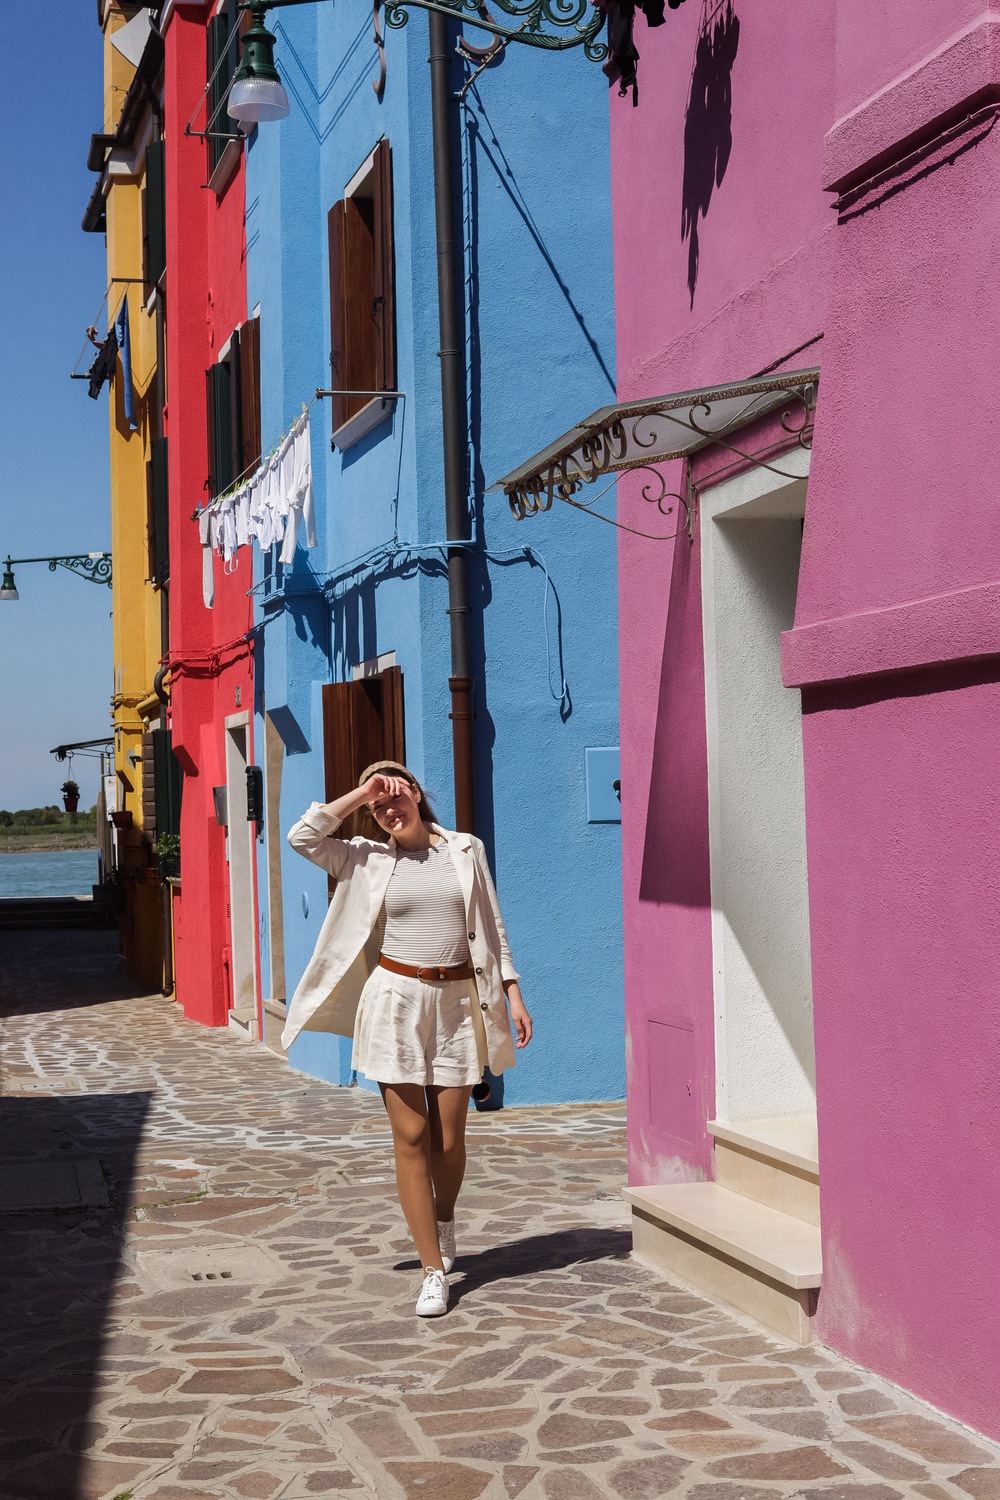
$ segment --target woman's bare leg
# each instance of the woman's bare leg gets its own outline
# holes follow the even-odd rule
[[[449,1222],[454,1215],[456,1201],[463,1181],[466,1164],[465,1136],[471,1087],[428,1087],[426,1091],[430,1138],[430,1170],[433,1183],[436,1218],[442,1222]]]
[[[413,1084],[380,1084],[393,1136],[397,1187],[401,1206],[423,1268],[433,1267],[443,1269],[437,1235],[434,1190],[431,1169],[431,1130],[424,1087]]]

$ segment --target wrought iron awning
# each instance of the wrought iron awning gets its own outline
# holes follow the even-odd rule
[[[582,487],[611,474],[636,469],[650,469],[659,483],[659,495],[646,485],[642,495],[667,515],[672,512],[661,503],[666,498],[678,499],[690,516],[689,497],[667,494],[665,480],[654,465],[690,455],[717,444],[743,460],[769,467],[760,456],[744,452],[729,440],[737,433],[766,414],[778,414],[787,439],[777,446],[810,445],[819,368],[777,374],[601,408],[489,488],[503,489],[513,514],[519,519],[550,508],[554,498],[589,510],[589,505],[571,499]]]

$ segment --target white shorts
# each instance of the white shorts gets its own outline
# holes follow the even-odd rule
[[[485,1029],[479,1010],[478,992],[473,980],[426,983],[376,966],[365,985],[360,1000],[355,1028],[352,1067],[374,1081],[446,1087],[471,1086],[479,1081],[486,1061]]]

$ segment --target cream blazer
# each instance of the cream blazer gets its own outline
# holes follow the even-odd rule
[[[347,841],[333,837],[342,822],[315,802],[288,834],[290,846],[333,876],[337,883],[312,957],[291,1000],[281,1041],[286,1050],[304,1028],[353,1037],[361,992],[380,955],[384,923],[383,900],[398,855],[394,839],[385,844],[360,838]],[[482,842],[476,837],[432,826],[447,841],[463,893],[471,958],[485,1033],[489,1067],[494,1074],[517,1065],[502,984],[521,978],[513,964]]]

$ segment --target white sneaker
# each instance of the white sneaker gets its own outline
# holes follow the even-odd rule
[[[444,1272],[438,1268],[428,1267],[425,1271],[425,1276],[421,1291],[416,1303],[416,1315],[424,1317],[434,1317],[442,1315],[447,1311],[449,1295],[448,1281]]]
[[[449,1222],[437,1221],[438,1242],[445,1273],[450,1273],[454,1265],[456,1256],[455,1223],[454,1218]]]

